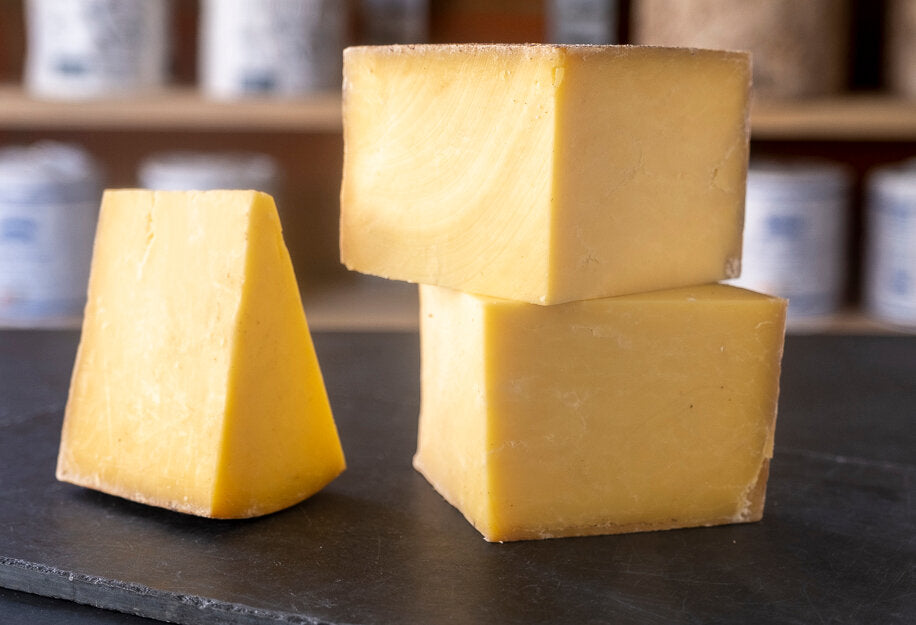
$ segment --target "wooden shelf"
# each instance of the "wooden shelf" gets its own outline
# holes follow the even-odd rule
[[[323,331],[418,331],[418,298],[416,285],[355,274],[336,280],[303,287],[303,298],[310,325],[313,329]],[[848,309],[834,314],[790,319],[787,325],[787,332],[791,334],[835,334],[900,335],[908,332],[869,318],[856,309]]]
[[[352,273],[335,280],[302,285],[303,302],[310,328],[322,331],[417,331],[419,319],[418,286],[398,281],[393,281]]]
[[[60,130],[173,130],[271,132],[339,132],[341,128],[340,96],[336,93],[320,94],[300,99],[251,99],[231,101],[216,101],[205,98],[194,88],[174,88],[130,98],[80,101],[60,101],[31,98],[19,85],[0,85],[0,130],[32,130],[37,129]]]
[[[860,311],[855,309],[849,309],[828,315],[790,319],[787,323],[787,333],[792,334],[849,334],[872,335],[895,335],[912,334],[915,330],[908,330],[877,321],[868,317]]]
[[[341,128],[340,96],[335,92],[303,98],[283,100],[259,99],[228,101],[209,100],[193,87],[176,87],[134,98],[82,101],[41,100],[28,96],[19,84],[0,85],[0,129],[113,130],[141,129],[151,130],[340,132]],[[768,140],[891,141],[916,141],[916,101],[878,95],[857,95],[825,99],[754,102],[751,112],[752,138]]]
[[[391,281],[353,273],[337,279],[301,285],[303,303],[311,330],[325,332],[417,332],[419,325],[418,289],[416,285],[398,281]],[[815,334],[877,335],[895,336],[916,333],[916,329],[908,330],[887,325],[869,318],[858,310],[850,309],[834,314],[815,317],[790,319],[787,325],[787,333],[796,335]],[[30,326],[0,323],[0,329],[35,327],[50,329],[79,329],[82,320],[78,316]]]
[[[751,108],[752,138],[768,140],[883,141],[916,141],[916,101],[877,95],[865,95],[820,99],[784,101],[755,101]]]
[[[303,287],[303,300],[311,329],[321,331],[417,331],[419,318],[417,289],[415,285],[354,274],[337,281]],[[787,325],[787,333],[792,334],[902,335],[908,332],[868,318],[859,310],[849,309],[834,314],[790,319]]]

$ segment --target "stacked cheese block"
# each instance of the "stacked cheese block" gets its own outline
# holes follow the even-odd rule
[[[344,56],[344,166],[341,223],[341,260],[353,270],[421,284],[421,410],[415,467],[490,541],[498,541],[658,529],[758,520],[761,516],[774,431],[786,301],[716,283],[739,272],[748,148],[749,58],[744,53],[621,46],[493,45],[351,47]]]

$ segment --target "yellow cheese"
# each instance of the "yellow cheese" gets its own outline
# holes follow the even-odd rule
[[[772,456],[786,301],[724,285],[707,285],[543,307],[423,285],[421,289],[422,400],[415,468],[490,541],[614,533],[752,521],[762,517],[767,471]]]
[[[739,273],[748,149],[749,58],[745,53],[620,46],[496,45],[433,45],[348,48],[344,56],[343,110],[345,151],[341,199],[340,241],[342,262],[350,269],[380,276],[542,304],[556,303],[719,281]]]
[[[57,468],[57,478],[137,501],[206,517],[237,518],[261,515],[292,505],[321,489],[344,469],[344,460],[273,199],[266,194],[250,191],[172,192],[122,190],[105,192],[99,220],[83,328],[68,399]]]

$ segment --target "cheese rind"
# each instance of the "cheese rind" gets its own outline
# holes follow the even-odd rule
[[[769,461],[772,456],[786,301],[723,285],[708,285],[543,307],[427,286],[421,286],[422,393],[416,467],[490,541],[499,541],[636,531],[751,521],[761,519]]]
[[[381,276],[541,304],[549,304],[711,282],[736,275],[740,264],[748,138],[749,59],[745,53],[627,46],[493,45],[430,45],[348,48],[344,57],[344,163],[341,196],[340,258],[349,269]]]
[[[269,195],[250,191],[162,192],[122,190],[106,192],[102,202],[83,328],[67,404],[57,468],[58,479],[157,506],[207,517],[240,518],[265,514],[291,505],[317,492],[344,469],[345,463],[274,204]]]

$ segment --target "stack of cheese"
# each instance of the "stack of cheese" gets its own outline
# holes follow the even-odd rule
[[[739,272],[748,148],[749,57],[744,53],[643,47],[527,45],[434,45],[350,48],[344,58],[344,164],[341,224],[341,260],[353,270],[421,284],[422,400],[415,467],[491,541],[671,528],[757,520],[761,517],[774,429],[785,316],[784,300],[715,283]]]

